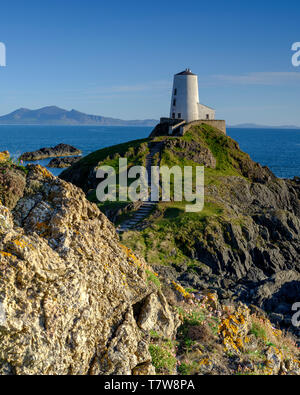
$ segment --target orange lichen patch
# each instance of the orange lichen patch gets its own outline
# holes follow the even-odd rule
[[[294,369],[298,370],[299,372],[300,368],[300,361],[297,359],[292,359],[292,363],[294,367]]]
[[[49,230],[50,228],[47,222],[37,222],[35,226],[35,229],[40,236],[43,237],[47,236],[49,234]]]
[[[266,365],[263,370],[263,372],[265,375],[269,375],[269,376],[273,375],[273,368],[270,366],[268,366]]]
[[[21,248],[24,248],[29,247],[29,244],[23,240],[20,240],[16,239],[11,242],[13,243],[17,246]]]
[[[4,251],[0,251],[0,255],[4,256],[5,257],[11,257],[14,256],[10,253]]]
[[[121,244],[120,245],[120,246],[125,253],[129,261],[129,263],[133,263],[137,265],[138,267],[143,266],[142,262],[135,256],[132,250],[125,246]]]
[[[37,222],[39,223],[35,223],[37,224],[35,225],[37,229],[45,229],[48,225],[44,222]]]
[[[35,169],[42,175],[47,178],[53,178],[53,175],[45,168],[40,165],[36,165]]]
[[[128,261],[129,264],[132,265],[136,266],[136,267],[144,269],[147,274],[152,274],[156,277],[159,277],[159,275],[152,270],[152,269],[146,262],[142,261],[134,255],[133,251],[127,247],[121,244],[119,244],[121,248],[125,253],[127,257]]]
[[[218,332],[222,337],[224,346],[226,351],[234,351],[238,353],[243,352],[245,349],[246,337],[248,341],[248,339],[246,336],[248,332],[248,326],[246,320],[246,316],[247,312],[240,311],[234,312],[236,313],[230,315],[222,320],[220,326],[219,324]]]
[[[0,251],[0,270],[1,268],[1,264],[4,264],[3,260],[1,260],[1,257],[6,258],[5,261],[5,265],[7,264],[7,260],[9,261],[13,261],[13,263],[16,259],[16,257],[10,253],[4,251]]]
[[[209,293],[206,295],[208,299],[209,300],[217,301],[217,295],[213,293]]]
[[[189,293],[181,286],[174,281],[172,281],[172,283],[174,287],[176,290],[177,291],[186,299],[191,299],[191,297],[190,293]]]
[[[28,243],[24,240],[22,239],[14,239],[9,242],[10,245],[9,250],[12,250],[13,252],[16,250],[25,250],[26,248],[29,249],[34,249],[34,247],[32,244]]]
[[[209,366],[210,364],[210,362],[208,358],[205,358],[199,362],[199,365],[201,366],[205,365],[203,366]]]
[[[218,297],[216,293],[209,292],[205,295],[205,299],[204,302],[210,306],[213,310],[216,310],[218,307]]]
[[[8,151],[2,151],[4,152],[0,152],[0,163],[3,162],[1,163],[8,161],[10,157],[10,155]]]
[[[283,355],[282,351],[275,347],[270,347],[267,353],[267,359],[265,363],[264,369],[264,373],[268,375],[277,374],[279,370],[283,360]]]
[[[278,337],[282,336],[282,331],[277,329],[271,328],[273,329],[272,332],[274,336]]]

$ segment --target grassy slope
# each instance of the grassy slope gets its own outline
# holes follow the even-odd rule
[[[205,125],[192,128],[182,139],[189,141],[197,141],[211,150],[217,161],[216,169],[205,168],[206,197],[204,210],[199,213],[185,213],[186,202],[176,202],[162,203],[158,205],[159,216],[153,217],[152,225],[141,232],[130,232],[123,235],[123,242],[146,258],[149,263],[160,263],[165,265],[184,262],[192,266],[199,263],[192,259],[195,240],[201,240],[205,243],[205,231],[209,226],[211,235],[221,231],[223,221],[229,219],[238,223],[242,226],[243,218],[236,217],[232,218],[232,214],[218,197],[227,195],[228,191],[224,185],[224,179],[231,177],[240,178],[247,181],[247,179],[243,174],[245,169],[251,161],[248,155],[242,152],[235,141],[210,126]],[[161,165],[174,166],[199,166],[199,164],[180,157],[174,151],[166,150],[162,154]],[[214,194],[209,193],[207,188],[211,186],[216,189]],[[165,139],[161,137],[156,140]]]
[[[150,219],[151,225],[141,232],[129,232],[123,235],[123,243],[143,255],[149,263],[159,263],[164,264],[186,262],[192,265],[196,262],[192,259],[195,240],[206,242],[204,233],[208,227],[211,234],[222,231],[222,223],[228,219],[242,225],[243,219],[235,216],[228,209],[222,198],[228,196],[232,179],[242,179],[247,182],[248,170],[256,166],[247,154],[241,151],[237,143],[217,129],[204,124],[192,128],[182,137],[158,137],[151,141],[181,139],[189,143],[196,142],[207,148],[211,151],[217,162],[216,169],[205,168],[205,206],[203,211],[199,213],[185,213],[186,202],[177,202],[159,203],[156,212]],[[129,165],[144,165],[148,150],[149,139],[142,139],[99,150],[89,155],[62,174],[69,176],[80,169],[80,180],[75,183],[82,187],[91,169],[101,164],[112,166],[118,170],[118,157],[127,157]],[[177,154],[185,151],[177,148],[173,150],[164,149],[162,153],[161,164],[171,167],[175,165],[196,167],[200,165]],[[122,208],[126,203],[107,202],[98,206],[104,211],[108,209]],[[89,194],[89,199],[96,202],[95,191]],[[230,180],[227,184],[224,180]]]
[[[144,161],[147,153],[147,145],[148,139],[141,139],[101,149],[90,154],[74,164],[71,168],[66,169],[61,175],[61,178],[68,180],[72,180],[72,174],[77,173],[79,176],[76,181],[76,185],[82,187],[83,189],[87,178],[92,169],[100,165],[112,166],[118,171],[118,161],[119,157],[127,157],[129,166],[134,165],[144,165]]]

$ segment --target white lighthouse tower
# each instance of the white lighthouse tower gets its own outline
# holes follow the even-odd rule
[[[160,123],[155,127],[150,136],[151,138],[153,137],[169,135],[176,136],[183,136],[189,130],[196,125],[200,126],[204,124],[214,127],[226,135],[226,124],[225,120],[215,120],[215,110],[209,107],[199,103],[198,79],[197,75],[192,73],[190,69],[186,69],[186,70],[175,75],[174,78],[173,88],[171,102],[170,117],[168,118],[164,117],[160,118]]]
[[[198,79],[197,75],[192,73],[190,69],[186,69],[184,72],[179,73],[174,76],[174,80],[172,96],[171,103],[170,118],[172,119],[185,120],[186,122],[190,122],[198,120],[215,120],[215,111],[208,107],[199,103]]]

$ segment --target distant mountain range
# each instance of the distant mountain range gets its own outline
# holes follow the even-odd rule
[[[36,110],[32,110],[25,108],[21,108],[9,114],[0,117],[0,125],[79,125],[111,126],[147,126],[152,127],[159,123],[159,121],[154,119],[138,120],[126,120],[86,114],[75,110],[74,109],[70,111],[54,106],[48,106]],[[274,126],[260,125],[252,123],[241,124],[228,126],[228,128],[257,129],[261,128],[276,129],[300,129],[300,126],[290,125]]]
[[[228,128],[233,128],[258,129],[296,129],[300,129],[300,126],[292,125],[271,126],[265,125],[260,125],[252,123],[243,123],[245,124],[240,124],[236,125],[228,126]]]
[[[9,114],[0,117],[0,124],[13,125],[84,125],[107,126],[155,126],[159,121],[153,119],[139,120],[129,120],[129,121],[118,119],[85,114],[75,110],[68,111],[55,106],[50,106],[35,110],[23,108],[17,110]]]

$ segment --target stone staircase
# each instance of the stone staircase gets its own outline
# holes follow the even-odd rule
[[[158,202],[152,202],[150,197],[148,201],[143,202],[139,209],[133,213],[132,218],[128,219],[118,226],[117,231],[119,233],[123,233],[132,229],[139,229],[139,223],[149,216],[155,207]],[[152,166],[159,165],[159,163],[155,163],[155,159],[154,156],[161,151],[163,142],[159,142],[155,143],[149,143],[149,149],[150,151],[146,159],[146,167],[148,174],[148,183],[149,189],[151,186]]]

